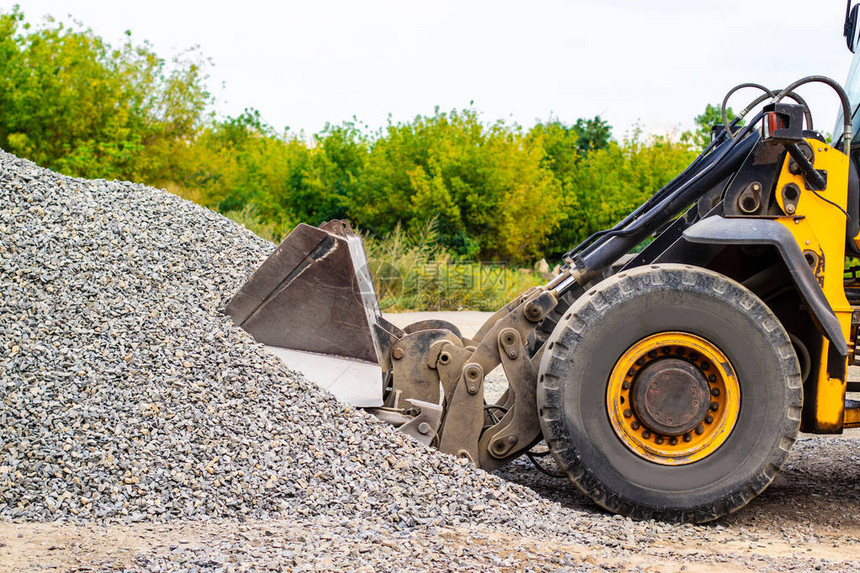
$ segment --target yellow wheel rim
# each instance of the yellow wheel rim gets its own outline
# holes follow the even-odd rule
[[[740,389],[735,372],[728,358],[715,346],[699,336],[681,332],[665,332],[646,337],[633,345],[618,360],[609,377],[606,398],[607,411],[613,430],[624,445],[641,458],[663,465],[683,465],[703,459],[717,450],[729,436],[737,421],[740,408]]]

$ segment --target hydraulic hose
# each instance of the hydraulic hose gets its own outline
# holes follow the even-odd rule
[[[768,88],[759,84],[753,83],[743,83],[734,87],[727,93],[722,102],[721,107],[721,117],[725,128],[730,138],[735,138],[729,130],[727,118],[727,104],[731,95],[740,89],[748,87],[756,88],[766,92],[754,100],[749,104],[736,116],[735,120],[740,120],[759,104],[768,98],[775,99],[777,94]],[[802,106],[807,129],[813,130],[813,120],[810,108],[803,98],[794,92],[790,91],[784,95],[789,97]]]
[[[765,92],[765,95],[758,98],[752,103],[747,106],[735,119],[739,121],[756,105],[768,97],[774,98],[775,94],[768,88],[760,84],[748,82],[737,85],[730,89],[726,94],[721,104],[721,116],[724,128],[729,138],[734,140],[734,136],[730,129],[727,117],[727,104],[730,97],[736,92],[744,88],[755,88]]]
[[[825,76],[813,75],[799,79],[788,86],[776,96],[775,102],[778,102],[799,86],[809,83],[822,83],[832,88],[837,94],[840,100],[842,106],[843,118],[843,131],[842,138],[844,155],[850,156],[852,134],[851,115],[851,108],[850,101],[845,91],[839,83]]]

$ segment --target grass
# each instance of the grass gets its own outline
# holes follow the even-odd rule
[[[431,221],[416,232],[408,233],[399,228],[379,240],[368,236],[363,239],[381,308],[387,311],[418,310],[498,310],[522,291],[545,281],[542,277],[528,269],[513,268],[499,262],[477,262],[457,259],[439,245],[435,222]]]

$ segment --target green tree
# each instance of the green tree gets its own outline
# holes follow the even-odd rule
[[[694,121],[697,128],[691,135],[691,141],[694,146],[700,149],[706,148],[711,141],[711,136],[712,126],[719,125],[723,123],[720,105],[707,104],[703,113],[695,117]],[[727,120],[731,122],[736,116],[730,107],[726,109]]]
[[[607,122],[601,119],[599,115],[591,119],[585,119],[581,118],[577,120],[571,129],[577,136],[577,144],[580,154],[585,155],[594,150],[606,149],[609,145],[611,137],[611,128]]]
[[[204,87],[200,60],[192,54],[169,65],[155,54],[148,45],[135,45],[129,36],[121,47],[113,48],[89,30],[54,22],[34,31],[18,8],[0,16],[0,146],[52,169],[73,175],[115,178],[154,179],[172,155],[172,148],[182,140],[192,138],[210,98]]]

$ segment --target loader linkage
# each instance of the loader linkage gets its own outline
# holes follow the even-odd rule
[[[558,303],[552,291],[537,288],[528,291],[485,324],[474,340],[461,338],[448,329],[419,330],[398,338],[393,335],[385,344],[391,348],[392,380],[388,394],[391,408],[400,408],[404,396],[420,395],[425,402],[437,403],[443,397],[443,414],[438,428],[433,428],[437,446],[441,451],[466,458],[485,469],[495,468],[519,455],[540,439],[540,428],[536,418],[535,387],[540,353],[533,355],[529,352],[528,341],[536,326]],[[486,427],[489,418],[485,411],[484,377],[501,364],[509,383],[508,391],[495,406],[504,414],[499,421]]]

